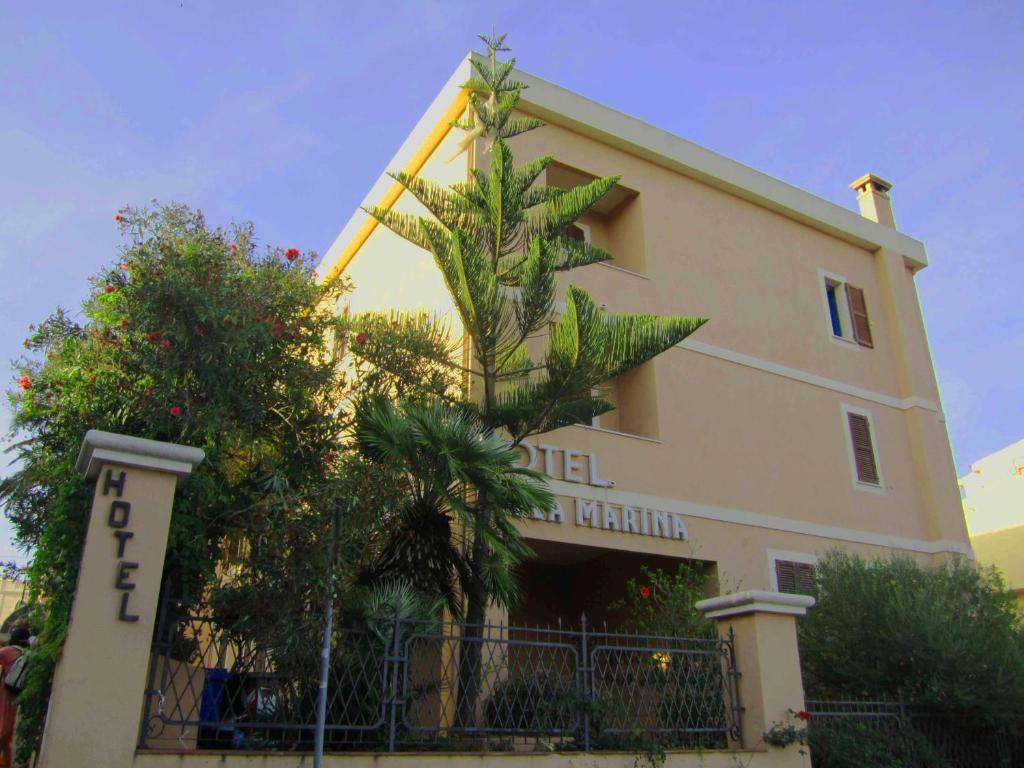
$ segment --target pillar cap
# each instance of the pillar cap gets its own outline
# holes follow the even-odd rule
[[[892,189],[893,185],[892,183],[873,173],[867,173],[850,183],[848,187],[855,190],[859,193],[870,191],[875,191],[885,195]]]
[[[180,479],[189,475],[205,458],[205,452],[199,448],[90,429],[86,434],[75,467],[90,480],[98,475],[102,464],[114,464],[173,474]]]
[[[811,596],[760,590],[749,590],[701,600],[696,603],[696,608],[704,613],[706,618],[713,619],[737,616],[753,613],[767,613],[800,616],[805,615],[807,610],[815,604],[815,599]]]

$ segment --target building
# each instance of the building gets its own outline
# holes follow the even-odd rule
[[[978,562],[986,566],[995,566],[1002,573],[1009,591],[1016,595],[1018,607],[1024,612],[1024,524],[975,535],[970,539]]]
[[[594,422],[552,432],[524,448],[524,462],[549,473],[560,507],[521,526],[538,557],[523,567],[524,600],[507,620],[533,624],[580,616],[615,621],[610,606],[642,565],[672,569],[680,559],[701,561],[716,576],[720,590],[763,589],[797,591],[822,552],[838,546],[870,557],[900,550],[924,562],[971,554],[914,279],[928,263],[923,244],[896,230],[888,182],[870,173],[852,183],[861,210],[855,213],[526,73],[517,74],[528,86],[520,103],[523,111],[546,121],[547,126],[511,140],[518,162],[544,154],[554,156],[545,183],[562,187],[617,173],[621,183],[581,223],[579,234],[612,251],[616,261],[573,271],[570,277],[613,312],[643,311],[708,316],[711,322],[678,347],[608,385],[607,396],[618,408]],[[426,309],[449,316],[453,308],[431,257],[356,210],[318,267],[320,274],[344,272],[356,282],[349,309]],[[456,154],[461,131],[448,127],[465,110],[466,96],[459,86],[470,75],[468,58],[458,68],[385,169],[410,171],[444,184],[464,181],[473,164],[487,162],[481,146]],[[384,174],[362,204],[390,206],[405,213],[425,211]]]
[[[971,465],[969,473],[958,480],[967,524],[972,536],[1024,524],[1024,440],[1020,440],[984,457]]]
[[[971,543],[979,563],[996,567],[1002,572],[1008,587],[1017,597],[1019,606],[1024,610],[1024,440],[1020,440],[973,463],[968,474],[960,478],[959,482],[966,521],[971,535]]]

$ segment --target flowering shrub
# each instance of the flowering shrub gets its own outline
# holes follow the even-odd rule
[[[60,310],[29,331],[26,357],[16,363],[16,388],[9,393],[19,470],[0,482],[0,498],[20,544],[34,550],[29,576],[32,595],[45,598],[33,619],[40,640],[27,687],[20,699],[19,740],[22,762],[36,743],[45,710],[50,677],[63,640],[76,581],[89,497],[87,484],[75,470],[75,458],[87,429],[94,428],[204,448],[207,459],[177,492],[168,545],[168,575],[178,593],[199,588],[212,571],[221,540],[232,531],[275,531],[275,541],[288,541],[296,518],[314,511],[296,501],[314,495],[328,505],[341,471],[324,472],[326,453],[336,449],[346,422],[335,406],[346,394],[347,380],[332,340],[348,333],[332,307],[349,286],[341,278],[319,284],[311,280],[308,262],[297,249],[257,251],[251,225],[225,230],[207,227],[202,215],[179,205],[149,211],[125,209],[114,217],[127,241],[119,256],[94,278],[80,321]],[[264,581],[263,594],[270,594],[280,575]],[[323,515],[313,517],[304,530],[313,531]],[[321,563],[295,546],[300,558]]]
[[[702,565],[696,562],[680,562],[674,574],[668,574],[660,569],[651,569],[645,566],[641,567],[643,580],[631,579],[626,582],[626,599],[613,603],[610,607],[625,614],[624,624],[630,629],[644,634],[687,637],[713,637],[715,633],[713,624],[705,619],[695,608],[696,602],[706,597],[705,590],[709,577]]]
[[[783,748],[796,744],[806,745],[808,741],[808,729],[801,724],[793,722],[794,718],[806,724],[811,718],[811,714],[805,710],[795,712],[790,709],[786,721],[773,723],[770,729],[763,734],[763,740],[767,745]]]

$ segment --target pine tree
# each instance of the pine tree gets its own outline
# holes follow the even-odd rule
[[[473,168],[469,181],[448,188],[404,172],[391,175],[428,210],[431,216],[414,216],[379,207],[368,210],[369,214],[407,240],[431,252],[447,286],[470,341],[472,357],[472,396],[485,427],[506,431],[515,445],[528,436],[589,420],[612,409],[613,405],[593,394],[599,384],[635,368],[682,341],[707,321],[703,318],[641,314],[608,315],[585,290],[571,285],[566,289],[564,313],[555,318],[556,273],[613,259],[605,250],[567,235],[568,229],[617,184],[619,177],[603,177],[565,191],[538,182],[553,158],[544,157],[516,166],[507,139],[543,126],[542,121],[515,112],[525,84],[513,78],[514,58],[498,61],[498,54],[507,51],[504,35],[479,36],[487,48],[486,58],[471,60],[475,75],[462,86],[469,91],[467,116],[451,125],[466,131],[460,150],[481,139],[489,156],[488,168]],[[472,642],[484,620],[489,598],[485,573],[494,563],[487,539],[478,538],[471,542],[468,563],[475,577],[466,591],[467,642],[463,647],[459,713],[462,724],[469,724],[479,691],[480,642]],[[526,340],[546,333],[548,343],[541,360],[532,360]],[[487,499],[481,499],[477,506],[487,511]]]

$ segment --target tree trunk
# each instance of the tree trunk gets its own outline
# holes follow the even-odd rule
[[[471,563],[473,582],[466,591],[467,603],[459,659],[456,727],[460,729],[474,729],[477,725],[476,711],[483,677],[483,632],[488,596],[479,574],[479,565],[486,551],[486,544],[477,540],[473,547],[473,559]]]

